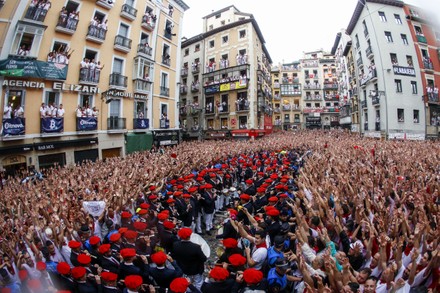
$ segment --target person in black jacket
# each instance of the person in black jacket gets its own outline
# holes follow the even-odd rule
[[[119,269],[120,264],[119,260],[112,255],[112,252],[110,244],[104,244],[99,247],[100,259],[101,267],[105,270],[117,274]]]
[[[202,207],[204,212],[204,216],[206,233],[207,235],[211,235],[210,231],[213,227],[213,218],[215,210],[215,203],[217,196],[214,191],[212,185],[208,183],[204,186],[206,191],[202,194],[200,199],[202,203]]]
[[[174,244],[173,249],[171,254],[185,275],[189,277],[196,288],[200,289],[203,282],[204,263],[207,259],[206,255],[203,252],[200,245],[194,243],[189,240],[192,232],[190,228],[181,228],[178,233],[178,235],[181,239],[181,241]]]
[[[225,268],[216,266],[210,271],[209,276],[209,280],[204,282],[201,288],[202,293],[229,293],[234,285],[235,283],[234,279],[229,278],[229,272]]]
[[[119,251],[124,260],[121,264],[119,268],[118,275],[119,280],[123,279],[127,276],[132,275],[137,275],[142,276],[144,283],[149,283],[149,267],[147,258],[143,255],[139,256],[139,260],[136,261],[136,265],[134,262],[137,258],[135,249],[130,248],[126,248]]]
[[[153,278],[157,285],[161,287],[158,293],[165,292],[166,288],[169,288],[170,284],[172,280],[183,275],[183,272],[177,264],[175,260],[173,260],[171,256],[167,255],[161,251],[153,254],[151,257],[152,262],[156,264],[156,267],[150,267],[150,276]],[[168,267],[165,265],[167,260],[170,262],[174,269]]]

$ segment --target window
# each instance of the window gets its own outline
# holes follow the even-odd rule
[[[221,17],[221,14],[216,14],[215,17],[217,19]]]
[[[396,24],[402,24],[402,21],[399,14],[394,14]]]
[[[222,42],[223,44],[227,44],[228,42],[228,36],[223,36],[222,38]]]
[[[221,129],[228,129],[228,118],[221,118]]]
[[[121,100],[119,99],[112,99],[109,105],[110,109],[109,112],[109,116],[112,117],[120,117],[121,105]]]
[[[407,61],[408,67],[414,67],[413,63],[412,56],[407,55],[406,57]]]
[[[419,123],[419,110],[413,110],[413,122],[415,123]]]
[[[119,29],[118,35],[125,37],[128,37],[129,33],[129,26],[125,24],[121,23]]]
[[[214,48],[215,44],[215,42],[216,41],[212,40],[210,41],[209,42],[209,48]]]
[[[196,52],[200,51],[200,44],[197,44],[196,43],[194,52]]]
[[[22,107],[24,108],[25,103],[24,98],[25,100],[25,95],[26,91],[25,90],[13,89],[8,89],[10,90],[6,92],[7,94],[7,100],[5,101],[5,105],[13,104],[11,105],[13,111],[21,106]]]
[[[221,25],[225,25],[225,20],[222,20],[221,23]]]
[[[239,128],[242,129],[247,129],[247,116],[239,116]]]
[[[397,56],[395,53],[390,53],[390,58],[393,66],[394,65],[398,65],[398,61]]]
[[[385,35],[387,42],[392,43],[393,41],[392,35],[391,32],[385,31]]]
[[[135,100],[134,103],[134,117],[137,118],[142,119],[146,117],[146,102],[144,101]]]
[[[186,56],[190,55],[189,54],[189,49],[185,49],[184,54]]]
[[[409,44],[408,41],[406,34],[401,34],[402,41],[404,45],[408,45]]]
[[[112,73],[117,73],[122,74],[123,72],[123,60],[116,58],[114,58],[113,62],[113,66]]]
[[[367,26],[365,20],[362,22],[364,29],[364,35],[366,38],[369,34]]]
[[[59,105],[60,101],[60,94],[59,92],[47,91],[45,93],[45,97],[44,101],[49,107],[49,105],[53,105],[54,106]]]
[[[14,39],[11,48],[10,54],[15,55],[28,56],[33,57],[37,57],[40,47],[42,39],[44,32],[44,28],[38,26],[34,26],[30,24],[18,23],[16,29]]]
[[[213,30],[213,25],[210,25],[209,28],[209,30]]]
[[[93,107],[94,103],[93,95],[83,94],[81,94],[79,98],[79,105],[82,107]]]
[[[239,32],[239,36],[240,40],[241,38],[245,38],[246,36],[246,30],[240,30]]]
[[[397,112],[398,122],[404,122],[404,109],[397,109]]]
[[[161,119],[167,119],[168,117],[168,104],[162,103],[161,102],[160,107]]]
[[[423,32],[420,26],[414,26],[415,31],[416,35],[423,35]]]
[[[359,38],[357,34],[355,35],[356,43],[356,48],[359,48],[360,47]]]
[[[417,92],[417,82],[415,81],[411,81],[411,85],[412,91],[413,94],[417,94],[418,90]]]
[[[387,22],[386,16],[384,12],[380,11],[378,12],[379,14],[380,20],[383,22]]]
[[[162,72],[161,77],[161,87],[163,87],[167,88],[168,86],[168,74],[164,72]]]
[[[402,85],[401,80],[397,79],[395,81],[395,85],[396,91],[397,93],[401,93],[402,91]]]

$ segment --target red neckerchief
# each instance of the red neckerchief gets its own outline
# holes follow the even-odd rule
[[[412,245],[408,244],[405,249],[404,252],[404,253],[407,257],[409,255],[411,251],[414,246],[415,245],[410,244]]]
[[[256,249],[261,248],[267,248],[266,242],[261,243],[263,244],[256,245]]]

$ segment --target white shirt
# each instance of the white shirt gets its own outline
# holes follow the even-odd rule
[[[57,110],[57,117],[64,117],[65,110],[63,109],[65,108],[61,108]]]
[[[253,268],[260,270],[262,267],[265,260],[267,256],[267,248],[261,247],[260,247],[253,252],[251,256],[255,264]]]
[[[4,109],[4,113],[3,118],[5,119],[9,119],[11,118],[12,108],[11,106],[6,105]]]

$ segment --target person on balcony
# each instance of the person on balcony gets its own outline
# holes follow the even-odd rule
[[[95,67],[95,71],[94,80],[95,83],[98,83],[100,78],[100,74],[103,68],[104,68],[104,64],[101,65],[100,61],[98,61]]]
[[[51,117],[55,117],[53,118],[57,117],[58,109],[57,105],[54,105],[53,108],[52,106]]]
[[[66,28],[72,30],[74,30],[76,25],[75,24],[77,23],[77,19],[79,19],[79,11],[75,12],[76,11],[71,11],[73,12],[70,12],[67,19],[67,23]]]
[[[60,16],[59,21],[57,25],[62,27],[66,27],[67,20],[68,16],[69,15],[67,10],[65,6],[63,6],[60,12]]]
[[[87,118],[88,117],[93,117],[93,112],[89,105],[87,105],[86,108],[85,113]]]
[[[23,56],[27,56],[29,55],[29,51],[26,45],[23,44],[18,50],[17,55]]]
[[[76,113],[76,117],[79,118],[83,117],[83,113],[82,108],[79,104],[75,112]]]
[[[99,110],[95,107],[93,107],[92,110],[92,117],[97,118],[99,114]]]
[[[99,20],[97,16],[95,16],[90,22],[90,24],[89,35],[95,37],[97,36]]]
[[[22,106],[21,105],[17,105],[14,111],[14,118],[24,118],[24,110]]]
[[[4,109],[3,115],[3,119],[11,119],[12,111],[12,103],[6,103]]]
[[[63,118],[65,113],[65,109],[63,108],[63,104],[60,104],[58,109],[57,112],[56,117]]]
[[[171,5],[169,5],[169,12],[168,13],[171,18],[172,16],[174,11],[174,7]]]
[[[95,80],[95,74],[96,64],[95,59],[92,59],[90,63],[89,64],[89,71],[88,76],[89,74],[89,80],[94,82]]]
[[[40,108],[39,110],[40,114],[40,118],[45,118],[46,116],[46,104],[44,103],[42,103]]]
[[[80,80],[85,81],[89,80],[88,79],[89,67],[89,59],[87,58],[83,58],[83,61],[81,61],[80,66]]]
[[[105,19],[105,20],[99,23],[98,26],[99,38],[104,39],[105,39],[106,32],[108,27],[107,23],[108,21],[108,19]]]

